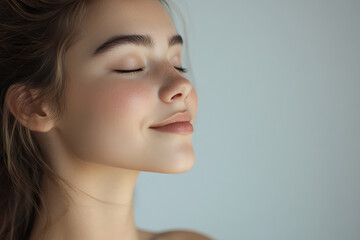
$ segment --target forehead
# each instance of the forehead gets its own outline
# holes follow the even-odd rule
[[[94,51],[101,45],[109,39],[117,35],[149,35],[154,41],[155,45],[154,49],[167,47],[169,38],[177,34],[176,28],[173,24],[172,20],[164,6],[157,0],[95,0],[89,5],[85,16],[79,29],[79,34],[67,51],[66,55],[67,61],[76,63],[80,61],[86,61],[91,58]]]
[[[94,2],[90,5],[81,30],[83,33],[83,37],[99,39],[100,38],[104,39],[114,34],[147,34],[152,35],[163,34],[168,35],[176,32],[174,25],[168,13],[161,3],[157,0],[99,0]]]

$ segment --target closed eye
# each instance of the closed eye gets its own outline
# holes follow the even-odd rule
[[[174,67],[174,68],[183,73],[186,73],[187,71],[187,69],[182,67]]]
[[[138,72],[143,71],[143,68],[138,68],[138,69],[122,70],[118,69],[114,70],[119,73],[134,73]],[[175,69],[183,73],[186,73],[187,71],[187,69],[182,67],[176,67],[174,66]]]
[[[116,72],[121,73],[130,73],[139,72],[143,70],[143,68],[137,68],[139,69],[125,70],[115,70]]]

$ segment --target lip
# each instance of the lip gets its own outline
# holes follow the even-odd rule
[[[159,123],[150,126],[151,129],[157,130],[163,132],[167,132],[180,134],[184,135],[191,134],[193,131],[193,127],[191,123],[190,122],[192,118],[190,112],[186,111],[182,112],[178,112],[174,114],[165,120]]]
[[[191,123],[189,122],[177,122],[169,124],[161,127],[151,128],[152,129],[163,132],[174,133],[183,135],[187,135],[193,133],[193,127]]]
[[[161,122],[150,126],[150,128],[155,128],[162,127],[166,125],[178,122],[190,122],[192,118],[192,117],[189,111],[186,110],[182,112],[176,112],[176,113],[172,115],[168,118]]]

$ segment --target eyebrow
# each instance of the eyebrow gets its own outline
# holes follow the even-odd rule
[[[117,46],[126,45],[126,44],[130,44],[148,47],[150,48],[154,46],[154,41],[152,37],[148,35],[139,35],[135,34],[133,35],[120,35],[114,36],[109,39],[102,44],[94,51],[93,55],[99,55]],[[183,38],[179,35],[175,35],[168,38],[168,47],[170,47],[176,45],[183,45]]]

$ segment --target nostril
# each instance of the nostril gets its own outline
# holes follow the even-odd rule
[[[174,99],[176,96],[180,95],[178,96],[182,96],[182,93],[179,93],[175,95],[170,99]]]

